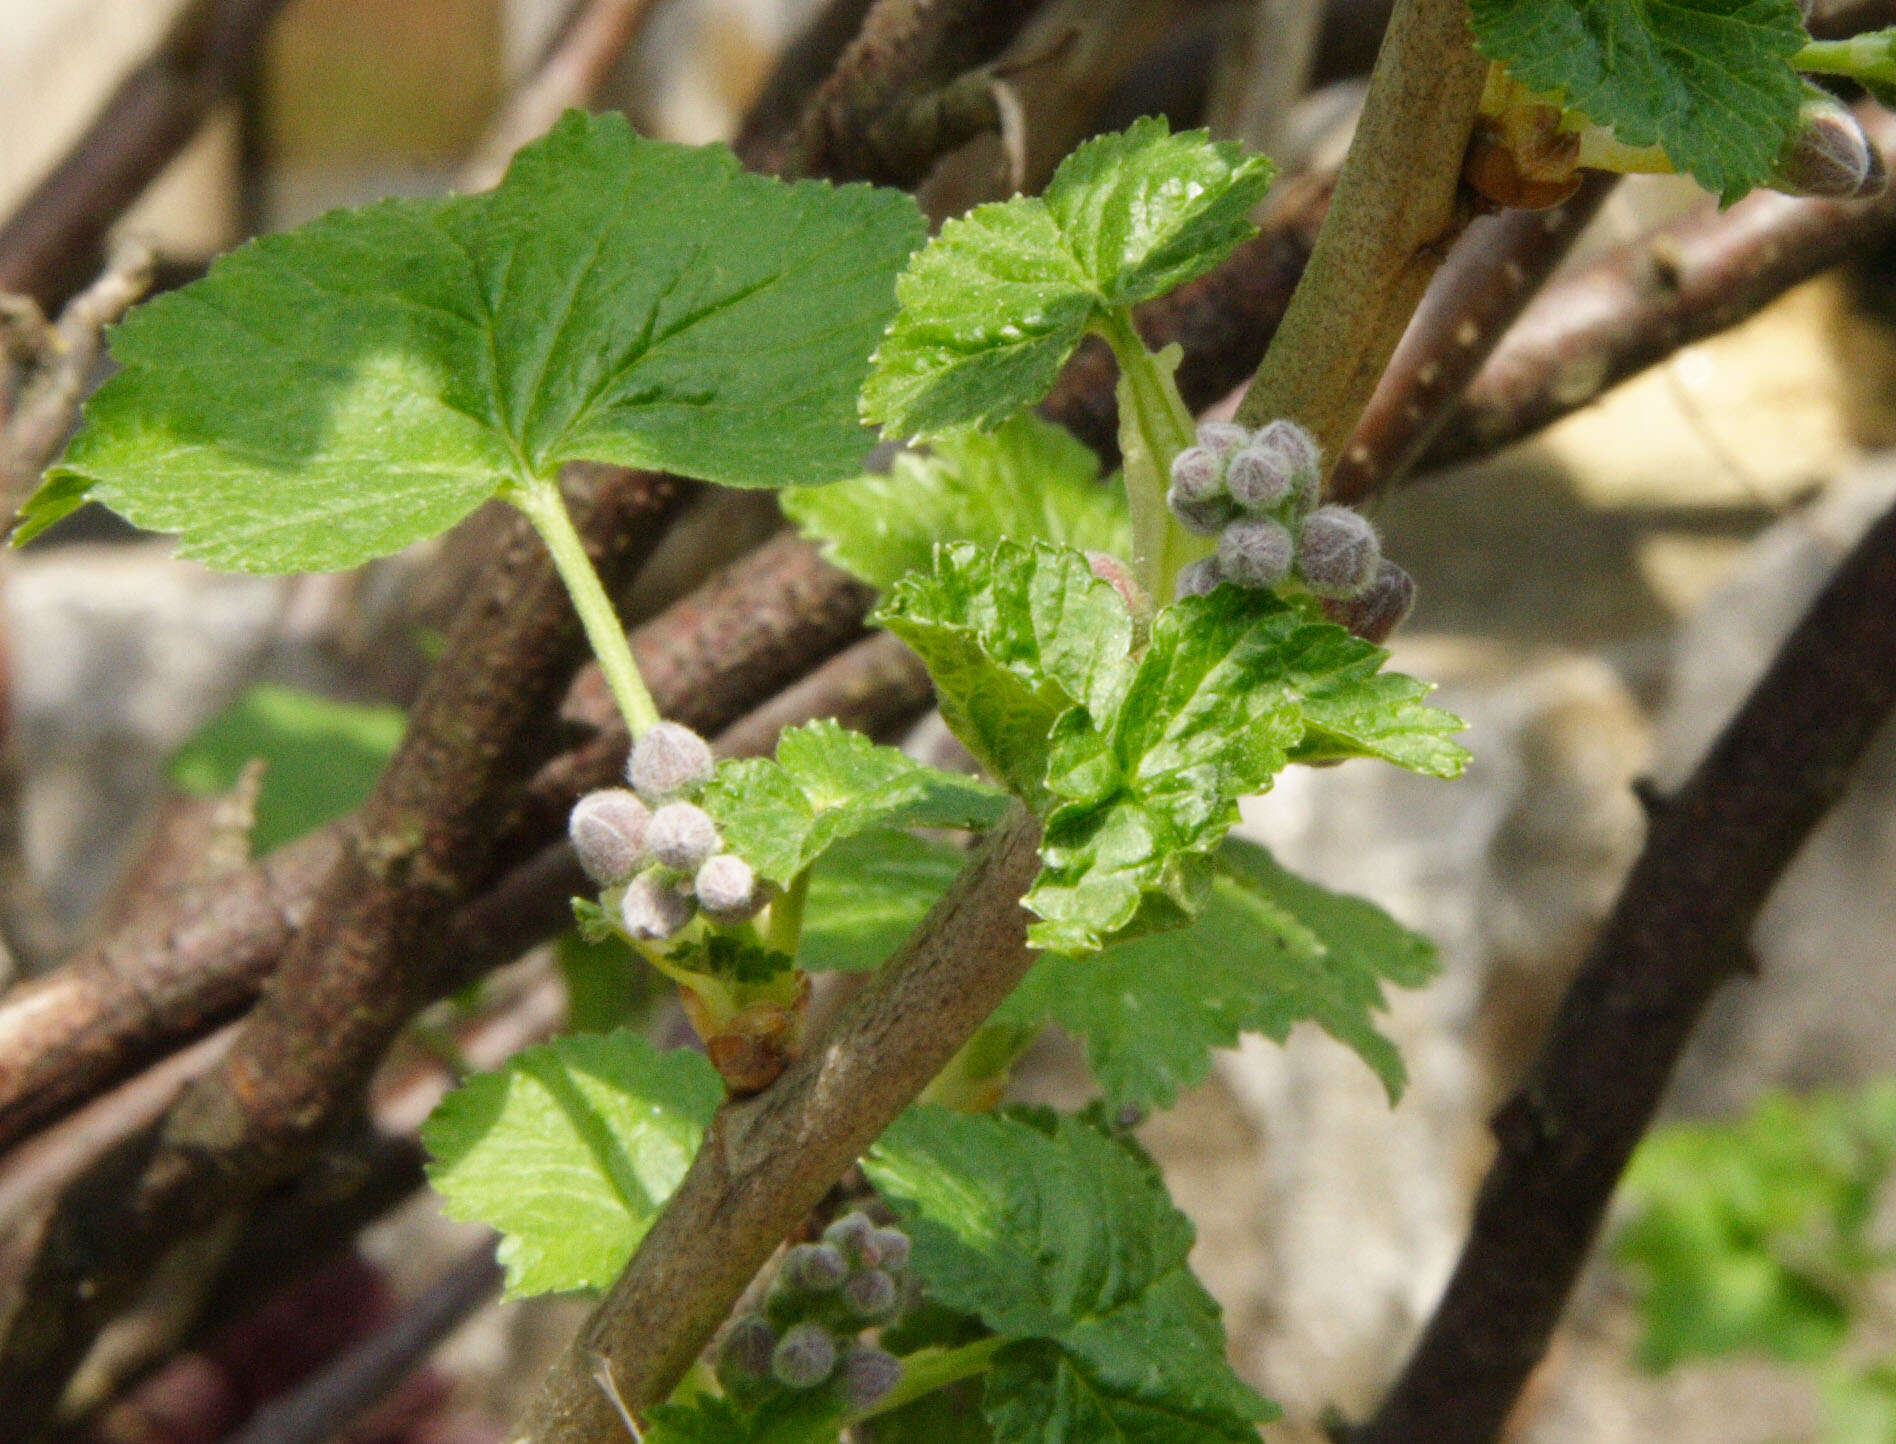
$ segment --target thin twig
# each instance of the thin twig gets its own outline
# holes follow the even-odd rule
[[[1559,206],[1536,212],[1511,211],[1473,221],[1431,285],[1331,475],[1328,489],[1335,500],[1350,503],[1400,478],[1436,438],[1468,384],[1607,199],[1619,177],[1592,172],[1575,195]]]
[[[1361,1444],[1485,1444],[1498,1436],[1533,1367],[1541,1360],[1629,1155],[1647,1128],[1688,1037],[1716,989],[1743,966],[1752,922],[1812,830],[1843,793],[1852,768],[1896,707],[1896,508],[1875,524],[1825,588],[1709,753],[1677,794],[1654,803],[1649,836],[1609,920],[1567,993],[1532,1074],[1495,1120],[1501,1150],[1482,1187],[1468,1241],[1444,1297],[1402,1375],[1373,1420],[1353,1437]]]
[[[196,0],[181,13],[154,54],[122,81],[78,143],[26,198],[0,229],[0,290],[32,295],[50,314],[95,273],[106,234],[119,217],[196,134],[213,109],[235,92],[285,0]]]
[[[492,1295],[501,1280],[491,1245],[484,1245],[457,1262],[386,1326],[351,1348],[287,1396],[261,1409],[228,1444],[322,1444],[383,1399],[423,1362],[435,1345]]]
[[[1460,187],[1461,166],[1488,65],[1472,48],[1464,0],[1398,0],[1350,150],[1339,176],[1328,215],[1302,280],[1237,416],[1248,426],[1287,416],[1307,426],[1332,461],[1347,442],[1438,264],[1470,217]]]
[[[1491,453],[1556,421],[1689,344],[1737,325],[1797,284],[1896,233],[1896,188],[1869,202],[1796,199],[1769,192],[1757,192],[1724,212],[1695,215],[1581,265],[1545,289],[1502,340],[1420,461],[1417,470],[1447,467]],[[1887,164],[1896,164],[1896,116],[1867,105],[1856,114]]]
[[[457,185],[464,193],[485,190],[498,183],[515,151],[544,134],[567,109],[588,105],[602,88],[655,11],[660,0],[589,0],[556,46],[527,81],[511,95],[457,175]]]
[[[624,1273],[554,1371],[514,1438],[522,1444],[606,1444],[621,1425],[593,1384],[596,1360],[609,1360],[624,1402],[639,1413],[664,1397],[684,1373],[767,1256],[1010,992],[1029,963],[1020,897],[1038,869],[1039,824],[1017,804],[899,953],[773,1087],[750,1100],[726,1103],[687,1175]]]

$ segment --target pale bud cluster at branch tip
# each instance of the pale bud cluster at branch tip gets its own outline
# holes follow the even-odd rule
[[[1252,433],[1230,422],[1206,422],[1199,427],[1195,444],[1180,452],[1173,463],[1167,504],[1190,531],[1219,537],[1217,552],[1182,569],[1177,579],[1178,597],[1206,595],[1222,582],[1260,591],[1294,581],[1319,599],[1327,616],[1372,641],[1383,641],[1407,615],[1413,603],[1414,583],[1403,569],[1382,556],[1376,530],[1361,514],[1337,505],[1320,506],[1322,454],[1308,430],[1281,418]]]
[[[903,1366],[898,1358],[860,1339],[863,1330],[888,1324],[899,1315],[909,1290],[910,1239],[902,1230],[878,1226],[865,1214],[856,1211],[830,1225],[819,1242],[799,1244],[788,1250],[758,1312],[745,1313],[728,1324],[716,1351],[716,1374],[728,1394],[746,1403],[761,1402],[775,1387],[798,1392],[827,1387],[849,1413],[869,1409],[889,1395],[900,1381]]]
[[[766,899],[752,867],[734,854],[725,853],[716,821],[695,801],[714,774],[715,764],[709,745],[688,727],[661,721],[636,742],[626,768],[631,788],[605,788],[582,797],[569,814],[569,834],[580,862],[594,882],[607,892],[620,891],[616,906],[628,935],[641,942],[661,942],[678,934],[700,910],[714,922],[736,925],[756,915]]]

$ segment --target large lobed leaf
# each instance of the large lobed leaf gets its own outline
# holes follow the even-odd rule
[[[1471,0],[1471,15],[1480,49],[1534,90],[1552,92],[1630,146],[1661,145],[1677,169],[1689,173],[1728,202],[1766,181],[1794,126],[1802,88],[1789,60],[1807,41],[1797,0]]]
[[[869,352],[893,310],[894,275],[923,234],[914,202],[899,192],[772,180],[742,172],[730,152],[639,139],[620,117],[570,114],[543,140],[520,152],[498,189],[475,197],[387,201],[250,243],[219,261],[205,279],[134,310],[111,343],[122,369],[89,404],[83,430],[25,511],[22,541],[93,496],[143,527],[180,533],[181,551],[215,566],[265,572],[344,569],[443,530],[504,486],[579,458],[658,468],[743,487],[818,482],[851,475],[870,441],[854,411]]]
[[[1082,1120],[1041,1114],[970,1116],[919,1106],[900,1118],[864,1161],[866,1173],[912,1234],[915,1266],[933,1301],[978,1317],[990,1330],[1015,1342],[1000,1352],[987,1384],[986,1410],[998,1444],[1096,1444],[1131,1439],[1209,1444],[1256,1440],[1256,1422],[1274,1414],[1271,1406],[1230,1369],[1218,1306],[1188,1269],[1193,1229],[1168,1198],[1157,1170],[1136,1145]]]
[[[554,1291],[604,1289],[616,1278],[662,1205],[683,1178],[725,1090],[705,1057],[689,1050],[657,1051],[635,1035],[574,1035],[518,1054],[499,1070],[474,1076],[444,1100],[422,1129],[422,1140],[432,1160],[428,1173],[451,1218],[487,1222],[504,1235],[498,1251],[513,1298]]]
[[[1212,268],[1253,232],[1246,216],[1270,185],[1270,163],[1199,131],[1173,135],[1164,119],[1146,118],[1122,133],[1089,140],[1064,160],[1042,195],[986,205],[948,223],[910,265],[897,285],[901,309],[878,350],[862,395],[863,415],[898,437],[932,434],[968,423],[990,428],[1045,395],[1062,363],[1085,333],[1104,313],[1151,299]]]
[[[870,971],[887,961],[958,876],[967,859],[962,849],[898,832],[871,831],[833,846],[813,868],[796,965],[807,971]]]
[[[909,572],[930,570],[937,543],[970,542],[989,548],[1006,539],[1022,542],[1041,541],[1124,556],[1130,548],[1130,530],[1123,489],[1101,485],[1097,455],[1064,429],[1024,413],[990,433],[966,428],[937,438],[928,454],[898,454],[888,475],[871,474],[827,486],[788,489],[782,495],[783,507],[805,535],[822,543],[829,560],[881,590]]]
[[[838,841],[870,830],[913,827],[984,828],[996,821],[1007,802],[1006,794],[989,783],[928,766],[830,721],[817,721],[782,733],[775,758],[725,762],[700,801],[717,822],[727,847],[745,859],[762,877],[783,887]]]

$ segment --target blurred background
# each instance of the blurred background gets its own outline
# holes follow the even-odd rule
[[[1399,1364],[1451,1268],[1489,1147],[1485,1118],[1518,1078],[1643,835],[1633,780],[1682,778],[1859,531],[1896,499],[1896,220],[1831,269],[1490,460],[1428,475],[1369,508],[1421,590],[1395,665],[1442,683],[1441,703],[1468,719],[1475,766],[1452,788],[1372,765],[1296,771],[1246,809],[1246,828],[1296,871],[1376,900],[1439,943],[1444,973],[1429,989],[1396,996],[1390,1023],[1413,1079],[1395,1110],[1356,1057],[1312,1030],[1224,1054],[1214,1079],[1142,1129],[1199,1230],[1198,1268],[1224,1305],[1240,1369],[1288,1411],[1267,1438],[1319,1441],[1329,1414],[1363,1415]],[[1759,972],[1722,993],[1679,1074],[1662,1134],[1517,1421],[1516,1438],[1536,1444],[1896,1440],[1896,1218],[1887,1189],[1896,1114],[1878,1081],[1896,1073],[1896,736],[1885,736],[1770,904],[1754,936]],[[265,754],[259,848],[349,808],[387,755],[451,602],[456,537],[346,577],[271,579],[217,575],[169,558],[169,546],[91,512],[0,566],[6,720],[0,783],[0,986],[43,970],[102,927],[184,796],[225,793]],[[110,234],[102,256],[147,246],[158,285],[177,284],[244,237],[387,194],[477,187],[566,102],[623,109],[645,133],[692,142],[730,138],[818,7],[809,0],[291,0],[244,6],[204,120]],[[344,1435],[358,1444],[500,1444],[509,1415],[584,1310],[571,1300],[493,1307],[476,1231],[444,1222],[425,1193],[392,1206],[312,1276],[299,1264],[171,1361],[132,1334],[92,1367],[78,1439],[171,1444],[231,1438],[259,1406],[357,1341],[429,1309],[444,1342]],[[1124,4],[1076,5],[1059,84],[1029,85],[1025,140],[977,142],[929,177],[923,195],[937,216],[1039,174],[1078,138],[1155,108],[1265,147],[1295,176],[1335,165],[1382,17],[1372,0]],[[0,0],[0,217],[14,213],[167,37],[221,9],[202,0]],[[637,986],[569,947],[560,968],[531,959],[429,1025],[480,1064],[558,1026],[573,986],[586,1026],[634,1015]],[[726,496],[707,501],[626,603],[647,616],[780,524],[767,501]],[[1686,184],[1653,178],[1618,186],[1573,251],[1570,268],[1708,203]],[[412,1125],[440,1090],[442,1040],[424,1027],[387,1070],[385,1110]],[[1070,1044],[1047,1038],[1022,1072],[1026,1094],[1072,1103],[1089,1085]],[[512,105],[524,91],[556,104],[538,119]]]

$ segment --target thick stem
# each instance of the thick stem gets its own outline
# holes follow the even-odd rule
[[[568,591],[605,680],[635,740],[661,719],[634,659],[625,630],[572,521],[556,481],[538,477],[507,492],[508,499],[527,517],[546,545],[556,569]]]
[[[1398,0],[1376,67],[1362,115],[1314,253],[1279,330],[1237,415],[1242,423],[1255,427],[1286,416],[1309,428],[1331,462],[1341,454],[1438,264],[1470,216],[1460,197],[1460,172],[1489,66],[1470,44],[1465,0]]]
[[[1118,392],[1123,477],[1131,516],[1134,572],[1155,602],[1170,599],[1177,570],[1192,558],[1183,554],[1188,536],[1171,516],[1166,501],[1171,461],[1194,440],[1193,421],[1174,380],[1180,353],[1176,346],[1157,356],[1148,351],[1125,312],[1113,310],[1102,319],[1097,328],[1114,353],[1120,373]]]
[[[1828,74],[1886,84],[1896,82],[1896,29],[1885,29],[1842,39],[1812,41],[1791,58],[1793,67],[1806,72]]]
[[[811,869],[805,866],[793,879],[783,895],[771,904],[767,918],[766,945],[776,951],[795,956],[800,939],[811,874]]]

